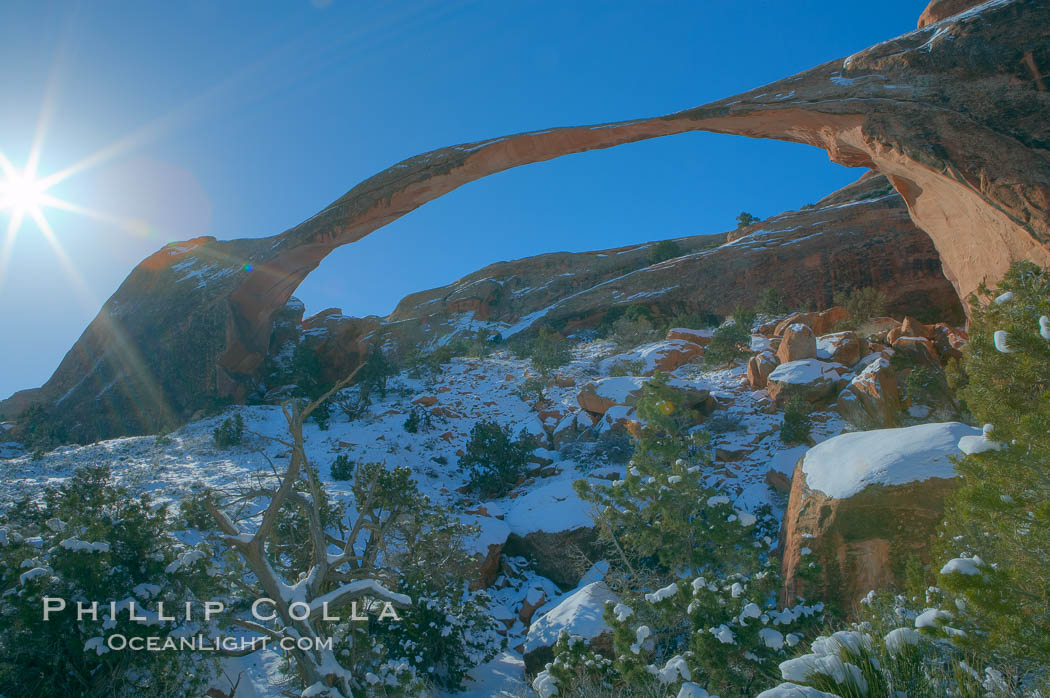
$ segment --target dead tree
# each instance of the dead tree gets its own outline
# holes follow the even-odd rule
[[[372,487],[358,507],[358,513],[345,538],[336,537],[324,529],[321,512],[322,486],[304,448],[303,424],[319,405],[351,382],[356,374],[357,369],[319,398],[306,404],[290,401],[281,405],[291,440],[268,437],[290,449],[290,461],[274,489],[260,488],[243,492],[239,498],[242,502],[265,503],[260,522],[254,530],[243,530],[210,495],[204,501],[220,532],[219,539],[238,554],[257,579],[265,598],[272,600],[276,618],[270,627],[254,620],[236,619],[234,623],[279,643],[282,639],[315,638],[324,637],[319,625],[325,609],[332,615],[353,601],[367,597],[404,609],[412,603],[408,596],[390,591],[383,582],[384,575],[376,563],[389,527],[394,523],[390,516],[377,515],[370,506]],[[270,564],[268,551],[281,508],[290,503],[298,507],[307,522],[309,532],[310,568],[300,580],[290,583]],[[288,649],[298,667],[306,686],[315,689],[312,695],[351,696],[360,686],[350,671],[340,665],[331,649]],[[308,493],[297,491],[296,484],[304,481]]]

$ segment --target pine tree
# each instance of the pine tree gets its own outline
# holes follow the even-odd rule
[[[956,463],[961,485],[948,504],[943,549],[946,557],[958,558],[946,564],[941,576],[944,587],[962,595],[978,634],[969,639],[997,653],[1004,664],[1014,666],[1022,675],[1027,667],[1050,664],[1050,492],[1050,319],[1050,273],[1030,263],[1015,263],[995,291],[980,287],[980,299],[973,298],[970,340],[964,352],[960,395],[978,423],[991,425],[989,434]]]

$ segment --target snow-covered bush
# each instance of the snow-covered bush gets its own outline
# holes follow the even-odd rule
[[[1050,481],[1047,476],[1050,459],[1050,343],[1044,335],[1044,318],[1050,315],[1050,273],[1030,263],[1020,262],[1012,266],[996,290],[980,289],[982,304],[973,299],[970,341],[964,350],[960,376],[954,377],[959,393],[978,424],[988,424],[985,436],[975,438],[976,444],[959,444],[969,453],[956,462],[961,485],[947,503],[945,532],[940,545],[944,564],[939,585],[965,599],[965,617],[976,625],[968,641],[994,651],[1001,664],[1016,667],[1020,675],[1046,679],[1050,662],[1050,595],[1047,584],[1047,571],[1050,567]],[[1005,353],[994,345],[996,332],[1008,333],[1010,353]],[[951,564],[956,558],[981,559],[978,565]]]
[[[486,498],[503,497],[524,475],[528,458],[536,446],[532,438],[524,429],[517,439],[512,438],[509,426],[500,426],[496,421],[479,421],[473,426],[464,454],[459,461],[459,468],[469,474],[468,488]]]
[[[623,694],[640,693],[650,683],[673,695],[690,684],[722,696],[751,696],[772,673],[776,662],[822,618],[822,605],[776,608],[777,574],[769,549],[777,524],[766,509],[755,513],[736,509],[727,495],[704,485],[704,468],[709,465],[703,432],[687,432],[669,418],[661,423],[649,423],[642,431],[624,479],[605,485],[575,483],[581,498],[595,505],[599,542],[605,546],[610,566],[605,580],[622,600],[605,608],[605,620],[614,632],[611,663],[603,662],[592,652],[563,643],[566,657],[557,654],[545,680],[573,695],[572,678],[612,685]],[[647,399],[660,404],[659,392],[641,397],[640,411]]]
[[[789,444],[808,443],[810,439],[810,434],[812,427],[812,421],[811,417],[812,407],[809,402],[799,395],[795,395],[788,400],[783,411],[783,421],[780,432],[781,440]]]
[[[210,552],[205,548],[187,549],[170,530],[166,507],[143,495],[137,497],[114,483],[110,470],[103,465],[78,469],[63,486],[46,491],[41,501],[21,499],[3,516],[0,535],[0,693],[12,696],[125,696],[194,694],[215,668],[207,654],[185,650],[131,651],[110,648],[107,641],[118,637],[168,639],[210,630],[199,616],[188,622],[177,611],[187,602],[200,603],[222,593]],[[175,620],[159,620],[153,609],[162,601]],[[87,608],[97,601],[97,612],[77,618],[77,601]],[[51,598],[51,609],[63,599],[66,608],[43,615],[45,597]],[[131,621],[131,613],[151,619],[146,623]],[[116,602],[117,613],[111,618],[110,602]]]
[[[719,327],[715,330],[710,343],[705,347],[704,360],[706,365],[710,367],[722,367],[745,356],[750,342],[751,323],[755,320],[755,313],[741,310],[734,312],[732,319]]]
[[[1013,686],[1002,672],[984,663],[985,655],[959,644],[960,630],[952,626],[956,619],[953,615],[934,606],[943,605],[944,597],[938,588],[929,588],[923,599],[910,599],[904,596],[870,593],[861,603],[860,620],[848,628],[816,638],[805,653],[779,663],[780,679],[787,682],[760,694],[760,698],[782,698],[798,695],[807,687],[823,696],[887,698],[906,696],[917,698],[939,698],[943,696],[1010,698],[1031,695]]]

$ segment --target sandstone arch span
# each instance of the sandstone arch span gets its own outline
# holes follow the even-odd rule
[[[906,200],[912,220],[930,235],[940,253],[946,275],[963,298],[985,278],[996,280],[1012,260],[1024,258],[1050,264],[1050,96],[1045,90],[1045,72],[1050,70],[1050,6],[1038,0],[994,0],[850,56],[748,92],[674,114],[601,125],[549,129],[441,149],[403,161],[365,181],[304,223],[271,238],[226,241],[204,238],[166,247],[137,266],[42,388],[17,394],[0,405],[11,413],[32,402],[55,403],[84,420],[92,410],[125,415],[128,430],[146,430],[189,412],[204,394],[240,396],[265,357],[273,314],[331,250],[356,240],[459,186],[499,171],[568,154],[697,130],[806,143],[825,149],[834,162],[882,171]],[[94,431],[99,434],[121,431],[109,421]]]

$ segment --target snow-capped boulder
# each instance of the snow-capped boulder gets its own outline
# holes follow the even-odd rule
[[[864,354],[866,349],[866,341],[860,338],[852,330],[833,334],[825,335],[818,338],[816,344],[816,358],[825,361],[837,362],[847,366],[852,366],[858,362]]]
[[[667,339],[641,345],[628,352],[615,355],[602,360],[599,365],[600,373],[609,374],[618,366],[638,365],[640,369],[639,375],[650,375],[656,370],[669,372],[704,355],[702,345],[682,339]]]
[[[559,634],[563,631],[586,640],[593,646],[611,646],[611,630],[604,620],[603,613],[606,602],[617,602],[618,598],[601,580],[584,585],[564,597],[531,624],[524,644],[524,656],[527,674],[540,669],[553,658],[551,650],[557,641]]]
[[[950,457],[961,454],[956,445],[962,437],[981,432],[957,421],[841,434],[811,448],[797,463],[782,530],[784,583],[783,599],[794,599],[797,594],[831,602],[848,612],[868,590],[903,585],[906,563],[913,553],[928,562],[932,537],[943,514],[944,498],[954,487],[955,472]],[[824,569],[820,582],[804,581],[802,572],[814,563]]]
[[[922,323],[910,316],[906,316],[901,326],[902,336],[919,337],[932,340],[934,337],[934,327]]]
[[[816,338],[812,329],[807,325],[800,323],[796,323],[787,327],[783,333],[782,338],[777,350],[777,357],[781,363],[787,363],[799,360],[815,358],[817,354]]]
[[[900,406],[899,388],[896,373],[886,358],[878,358],[867,365],[861,373],[854,377],[843,391],[838,396],[835,407],[841,416],[855,426],[863,429],[884,428],[895,425]]]
[[[708,329],[672,328],[667,331],[666,340],[682,340],[700,345],[701,347],[705,346],[711,342],[713,338],[714,330]]]
[[[798,395],[811,402],[817,402],[831,396],[839,384],[841,375],[846,371],[845,367],[809,358],[780,364],[767,377],[767,389],[771,398],[779,405],[783,405],[791,396]]]
[[[603,415],[607,410],[615,405],[626,405],[641,388],[647,380],[643,377],[623,376],[600,379],[588,385],[578,393],[577,400],[581,407],[588,412],[597,415]]]

